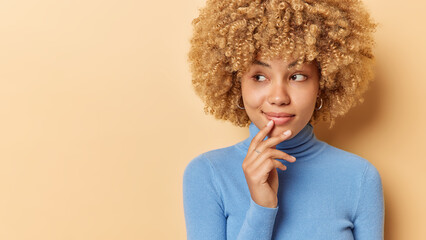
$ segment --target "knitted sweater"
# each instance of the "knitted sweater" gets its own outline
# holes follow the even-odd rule
[[[222,240],[226,239],[257,240],[267,240],[271,239],[284,240],[310,239],[339,240],[374,240],[383,239],[384,217],[384,203],[381,179],[377,169],[368,161],[356,155],[331,146],[315,137],[312,125],[308,123],[294,138],[279,143],[276,148],[296,157],[296,162],[292,163],[279,159],[288,169],[284,171],[277,169],[279,176],[278,204],[276,208],[263,207],[255,203],[251,198],[242,168],[242,164],[252,139],[260,130],[251,122],[249,138],[230,147],[213,150],[197,156],[187,165],[183,177],[183,197],[187,236],[188,240]]]

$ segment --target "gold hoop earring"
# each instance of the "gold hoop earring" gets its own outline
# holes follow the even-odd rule
[[[321,109],[323,105],[323,101],[321,97],[320,100],[320,106],[317,108],[314,109],[317,110],[317,111]]]
[[[239,109],[246,109],[244,107],[240,107],[238,102],[240,101],[237,101],[237,104],[236,104]],[[241,99],[242,101],[242,96]]]

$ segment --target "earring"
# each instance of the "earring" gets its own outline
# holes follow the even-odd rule
[[[238,103],[238,102],[237,100],[237,104],[236,104],[239,109],[246,109],[244,107],[240,107]],[[242,100],[242,97],[241,98]]]
[[[315,110],[320,110],[321,109],[323,105],[323,101],[321,97],[320,99],[320,105],[317,109],[316,107]]]

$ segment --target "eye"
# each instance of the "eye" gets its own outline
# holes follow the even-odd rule
[[[256,81],[261,82],[265,81],[266,79],[266,77],[262,75],[254,75],[253,77]]]
[[[300,74],[295,74],[291,76],[291,79],[295,81],[303,81],[307,79],[307,76]]]

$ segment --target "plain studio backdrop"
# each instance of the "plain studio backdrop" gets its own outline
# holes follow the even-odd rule
[[[192,28],[191,22],[205,2],[200,0],[168,1],[105,0],[71,1],[44,0],[34,1],[26,0],[4,1],[0,2],[0,193],[0,240],[117,239],[186,239],[182,197],[182,177],[184,168],[192,158],[205,151],[234,144],[248,136],[248,129],[240,128],[203,114],[203,105],[192,90],[187,55]],[[315,126],[317,137],[335,146],[357,154],[367,159],[377,167],[382,177],[385,199],[385,240],[411,239],[416,240],[426,239],[426,162],[425,126],[426,106],[426,55],[425,0],[365,0],[366,6],[380,25],[376,33],[377,78],[366,95],[365,102],[337,121],[335,127],[330,130],[323,123]]]

